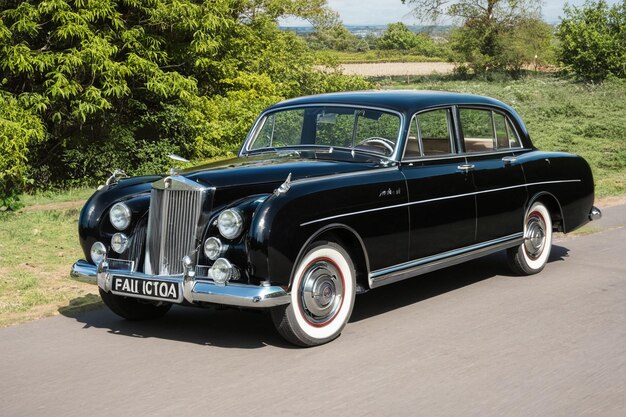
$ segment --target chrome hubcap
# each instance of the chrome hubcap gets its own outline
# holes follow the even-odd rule
[[[539,213],[535,212],[530,214],[527,220],[525,238],[524,246],[527,254],[533,260],[538,259],[544,249],[546,238],[546,225],[542,216]]]
[[[335,315],[341,305],[343,293],[343,282],[339,271],[335,265],[327,261],[320,260],[312,264],[305,272],[302,282],[300,295],[304,314],[307,320],[315,324],[323,324],[331,320]]]

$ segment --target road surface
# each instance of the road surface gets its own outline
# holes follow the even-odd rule
[[[69,317],[59,316],[0,330],[0,416],[274,416],[603,416],[626,416],[626,205],[606,209],[597,233],[556,239],[549,264],[541,274],[524,278],[510,276],[502,253],[359,295],[351,321],[340,338],[330,344],[310,349],[291,348],[278,337],[266,315],[252,312],[174,308],[164,319],[154,322],[126,322],[104,309]]]

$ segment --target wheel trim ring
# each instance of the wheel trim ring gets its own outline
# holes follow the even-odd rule
[[[306,321],[310,325],[317,328],[322,328],[332,323],[342,309],[345,298],[345,280],[342,272],[338,265],[331,259],[327,257],[314,258],[303,270],[302,279],[299,284],[298,293],[298,307],[302,316]],[[307,273],[313,265],[320,262],[326,262],[332,265],[337,272],[340,279],[342,288],[341,293],[341,299],[338,307],[334,311],[330,319],[320,323],[311,320],[309,315],[304,307],[302,302],[304,278],[307,274]]]
[[[539,211],[535,210],[527,215],[526,225],[524,248],[525,253],[528,258],[534,261],[541,257],[546,247],[547,236],[545,219]],[[534,238],[528,236],[529,232],[529,228],[531,232],[539,232],[542,236],[539,245],[535,245],[532,239]]]

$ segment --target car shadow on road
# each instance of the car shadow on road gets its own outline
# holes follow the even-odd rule
[[[76,320],[86,329],[104,329],[114,335],[138,338],[156,338],[200,345],[227,348],[253,349],[271,346],[286,348],[295,348],[282,339],[275,330],[267,312],[232,309],[205,309],[174,306],[162,319],[147,321],[127,321],[117,316],[106,308],[86,311],[73,311],[61,308],[60,313]],[[498,253],[480,259],[380,288],[358,296],[350,322],[356,322],[422,301],[497,276],[513,277],[507,266],[505,253]],[[554,244],[549,262],[556,262],[568,256],[568,249]]]
[[[357,297],[355,305],[350,322],[356,322],[385,313],[483,281],[497,276],[510,277],[514,279],[524,279],[513,275],[507,264],[506,252],[502,251],[485,257],[402,281],[397,283],[370,291]],[[548,263],[561,261],[568,256],[569,249],[557,245],[553,245]]]

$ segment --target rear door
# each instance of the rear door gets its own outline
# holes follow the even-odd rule
[[[471,175],[465,168],[466,160],[463,155],[459,155],[455,138],[452,108],[441,108],[418,113],[412,120],[401,166],[402,171],[406,178],[409,196],[410,218],[410,237],[409,260],[416,260],[439,254],[474,244],[476,214],[475,205],[474,186]]]
[[[505,113],[492,108],[479,108],[459,107],[458,114],[463,145],[469,173],[471,172],[476,192],[476,208],[477,212],[476,243],[485,242],[509,236],[523,231],[524,208],[527,198],[524,174],[521,164],[516,161],[516,151],[521,148],[520,141],[512,123]]]

